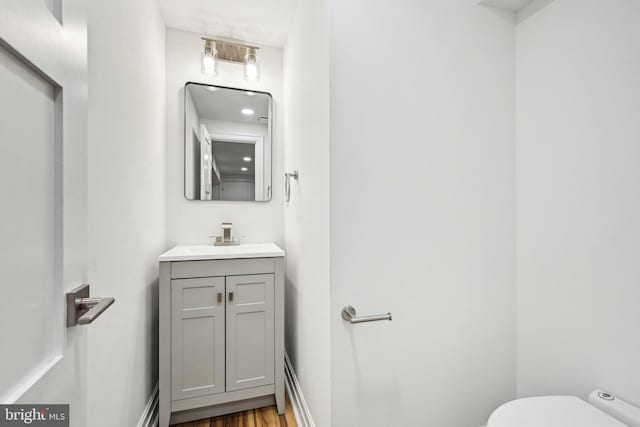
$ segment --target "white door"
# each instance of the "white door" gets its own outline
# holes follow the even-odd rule
[[[3,342],[0,348],[0,403],[70,404],[71,426],[82,427],[92,424],[86,420],[86,329],[80,326],[67,328],[65,314],[65,292],[86,282],[87,202],[86,172],[87,130],[86,109],[87,85],[86,6],[84,0],[3,0],[0,4],[0,266],[3,275],[0,290],[0,334]]]

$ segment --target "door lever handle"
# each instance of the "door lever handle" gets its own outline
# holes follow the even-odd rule
[[[104,297],[102,298],[80,298],[76,299],[76,304],[82,306],[89,308],[89,310],[78,319],[77,323],[80,325],[85,325],[90,324],[106,310],[110,306],[115,302],[115,299],[111,297]]]
[[[84,284],[77,288],[66,294],[67,312],[67,326],[84,325],[90,324],[115,302],[115,299],[111,297],[90,297],[89,294],[90,289],[88,284]]]

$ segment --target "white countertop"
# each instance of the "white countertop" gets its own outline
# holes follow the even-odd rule
[[[273,243],[268,243],[256,244],[252,243],[232,246],[192,245],[176,246],[158,257],[159,262],[174,261],[214,260],[226,259],[266,258],[279,257],[284,257],[286,252]]]

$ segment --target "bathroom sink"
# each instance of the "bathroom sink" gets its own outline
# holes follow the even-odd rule
[[[168,261],[212,260],[219,259],[246,258],[281,257],[285,255],[284,251],[279,247],[273,243],[251,243],[232,246],[194,245],[185,245],[177,246],[166,252],[159,257],[159,262]]]
[[[211,249],[217,249],[219,248],[209,245],[203,245],[201,246],[190,246],[186,247],[183,249],[185,253],[193,255],[208,255],[213,253],[217,253],[219,251],[214,251]]]

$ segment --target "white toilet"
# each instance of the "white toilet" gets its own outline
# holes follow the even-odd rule
[[[509,402],[496,409],[491,415],[488,421],[487,427],[623,427],[627,426],[640,427],[640,409],[610,394],[600,390],[595,390],[589,397],[589,403],[574,396],[548,396],[524,398]]]

